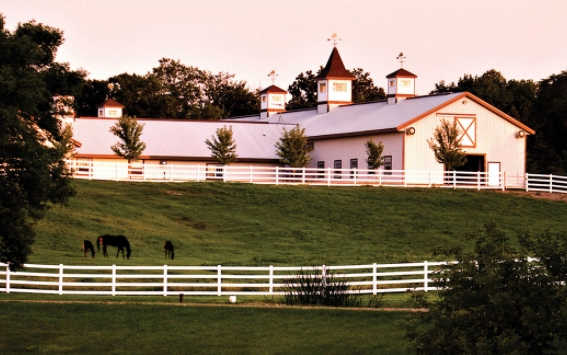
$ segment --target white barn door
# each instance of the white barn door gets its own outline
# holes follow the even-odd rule
[[[498,162],[488,162],[488,185],[491,186],[500,186],[500,163]]]

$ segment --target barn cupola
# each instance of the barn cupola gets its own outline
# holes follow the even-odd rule
[[[107,99],[104,103],[97,106],[98,116],[99,117],[108,117],[117,118],[122,117],[123,113],[122,112],[124,107],[125,106],[121,104],[112,99]]]
[[[268,117],[274,114],[280,113],[285,111],[285,108],[287,91],[284,90],[274,85],[275,78],[277,75],[273,70],[269,75],[272,79],[272,85],[265,89],[260,92],[260,118],[263,119]]]
[[[335,45],[331,54],[325,67],[314,79],[317,84],[317,107],[318,113],[326,113],[341,105],[352,104],[352,82],[357,79],[345,67],[336,46],[337,40],[335,33],[331,39]]]
[[[397,58],[400,62],[402,67],[398,70],[386,76],[388,81],[387,86],[388,90],[387,95],[388,100],[388,104],[394,104],[398,102],[407,98],[416,96],[415,91],[415,80],[417,77],[416,75],[404,69],[403,68],[403,62],[405,58],[401,52]]]

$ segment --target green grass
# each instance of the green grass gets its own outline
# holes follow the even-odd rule
[[[3,326],[0,335],[0,348],[5,355],[28,353],[53,354],[401,354],[407,343],[399,326],[403,313],[330,309],[305,309],[216,306],[212,307],[194,307],[151,304],[48,303],[1,302],[0,322]]]
[[[165,240],[171,240],[176,248],[176,258],[168,265],[335,265],[381,263],[394,263],[434,260],[431,253],[439,246],[460,245],[467,249],[472,247],[467,235],[492,220],[514,241],[517,233],[524,231],[536,234],[546,230],[564,231],[567,214],[567,203],[517,196],[505,193],[468,190],[401,188],[348,187],[272,186],[241,184],[205,183],[135,183],[84,181],[73,182],[78,193],[66,208],[53,207],[37,226],[37,239],[28,263],[117,265],[157,265],[166,263],[161,248]],[[115,257],[116,248],[109,247],[110,258],[84,258],[81,251],[81,240],[88,239],[94,243],[98,234],[126,234],[132,245],[132,257],[128,262]]]
[[[567,203],[524,197],[498,192],[408,188],[275,186],[211,183],[139,183],[74,181],[77,194],[66,208],[53,207],[37,226],[37,239],[28,263],[84,265],[264,265],[340,265],[434,260],[432,253],[435,247],[457,245],[469,250],[473,245],[466,236],[493,219],[515,244],[518,232],[538,234],[544,231],[564,232],[567,213]],[[40,353],[51,354],[154,354],[158,353],[225,354],[405,354],[408,343],[399,324],[408,313],[360,310],[279,307],[275,298],[239,297],[237,305],[229,305],[226,297],[186,297],[182,305],[176,297],[112,297],[0,294],[0,347],[2,354]],[[116,259],[114,247],[109,250],[110,258],[84,258],[81,249],[82,239],[94,241],[99,234],[126,234],[132,245],[132,258],[128,260]],[[383,308],[408,308],[407,294],[385,295]],[[176,259],[165,262],[161,248],[165,240],[172,240],[176,248]]]

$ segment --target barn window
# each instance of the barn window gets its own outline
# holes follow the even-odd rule
[[[346,92],[347,90],[347,84],[345,83],[333,83],[333,90],[337,92]]]
[[[383,162],[384,162],[383,166],[384,174],[386,175],[390,175],[392,174],[391,169],[392,171],[392,156],[384,156]]]
[[[334,163],[335,174],[334,177],[336,179],[341,179],[341,175],[342,173],[340,169],[342,169],[342,160],[335,160]]]
[[[323,161],[319,161],[318,163],[317,161],[317,165],[318,173],[317,178],[321,179],[324,178],[324,174],[325,162]]]
[[[358,169],[358,159],[351,159],[350,162],[350,171],[351,169],[350,175],[351,179],[353,178],[355,174],[357,169]]]

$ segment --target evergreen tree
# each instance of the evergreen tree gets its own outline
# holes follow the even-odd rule
[[[378,169],[383,165],[384,161],[382,155],[383,149],[383,145],[381,141],[377,144],[372,140],[367,141],[365,145],[366,147],[366,151],[368,156],[367,161],[369,167],[373,169]]]
[[[115,125],[111,127],[110,131],[122,141],[111,146],[112,151],[117,155],[126,159],[130,162],[130,161],[138,159],[146,147],[145,143],[141,141],[141,135],[143,130],[144,124],[138,124],[136,118],[125,115],[125,116],[120,117]]]
[[[219,164],[227,165],[233,162],[237,159],[236,148],[237,147],[233,138],[232,126],[228,128],[224,126],[216,130],[216,137],[211,135],[211,140],[207,139],[206,138],[205,142],[211,151],[211,156],[216,159]]]
[[[301,129],[298,124],[296,127],[289,131],[284,128],[283,134],[279,142],[276,143],[276,153],[280,158],[280,162],[291,167],[306,167],[313,159],[307,154],[312,151],[313,147],[308,144],[308,139],[305,133],[305,128]]]
[[[428,139],[429,146],[434,152],[437,162],[444,164],[446,171],[451,171],[456,168],[465,164],[466,162],[466,157],[464,152],[462,151],[459,139],[460,132],[456,120],[452,123],[444,118],[440,125],[435,128],[433,138]]]

